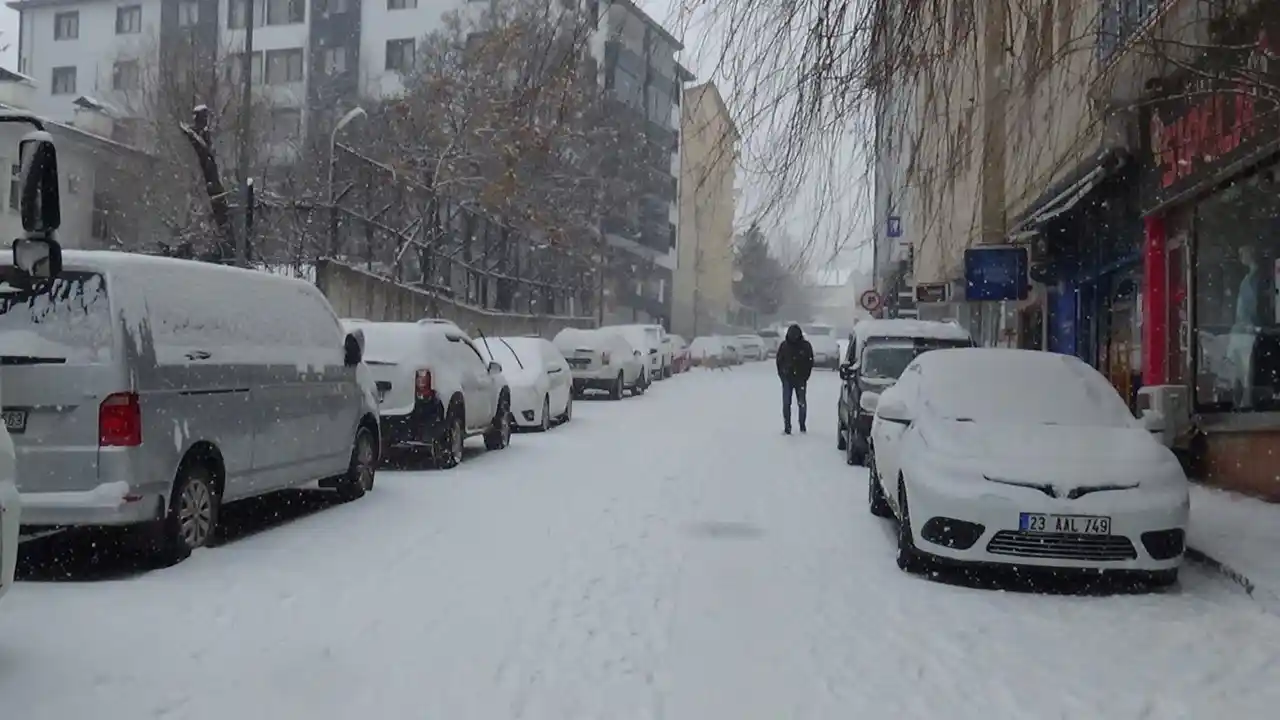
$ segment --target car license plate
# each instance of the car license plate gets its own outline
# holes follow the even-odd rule
[[[1020,530],[1029,532],[1062,533],[1094,535],[1110,535],[1111,518],[1104,516],[1065,515],[1034,513],[1020,513]]]
[[[26,427],[28,414],[26,410],[4,410],[2,412],[6,430],[11,433],[23,433]]]

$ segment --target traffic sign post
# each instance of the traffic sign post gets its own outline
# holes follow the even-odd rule
[[[865,291],[861,294],[859,302],[862,308],[869,312],[873,312],[880,308],[881,302],[880,296],[873,288]]]

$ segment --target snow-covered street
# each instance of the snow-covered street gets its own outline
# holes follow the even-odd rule
[[[58,582],[28,578],[0,603],[0,699],[4,717],[27,720],[178,718],[538,720],[665,718],[696,720],[883,718],[1264,718],[1280,705],[1280,622],[1220,578],[1190,564],[1173,592],[1147,595],[1073,596],[1004,592],[942,583],[904,574],[895,567],[892,525],[867,513],[865,472],[848,467],[835,449],[836,374],[818,370],[810,386],[810,433],[782,436],[778,384],[770,362],[677,376],[635,399],[577,403],[573,422],[544,435],[518,435],[504,452],[486,454],[473,439],[466,463],[448,472],[381,472],[371,496],[238,536],[169,570]]]

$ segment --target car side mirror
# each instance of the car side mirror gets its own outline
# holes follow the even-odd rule
[[[23,227],[28,233],[47,234],[57,230],[60,225],[60,208],[59,181],[56,149],[48,132],[31,132],[21,140],[19,146],[20,165],[19,188],[19,209]]]
[[[350,367],[358,365],[362,362],[363,357],[364,345],[363,334],[359,329],[347,334],[344,341],[344,365]]]
[[[883,398],[877,397],[877,402],[876,415],[881,418],[892,422],[903,423],[910,423],[912,420],[911,413],[905,402],[896,397]]]
[[[641,356],[641,354],[639,350],[635,350],[637,351],[634,351],[634,356],[639,357]]]
[[[859,406],[861,410],[869,414],[875,414],[879,403],[880,397],[877,392],[865,391],[859,397]]]
[[[18,238],[12,244],[13,265],[29,278],[44,280],[56,278],[62,271],[62,257],[60,245],[52,239],[37,237],[33,238]]]
[[[490,362],[487,367],[488,373],[492,375],[498,374],[502,373],[503,369],[502,365],[497,362]]]

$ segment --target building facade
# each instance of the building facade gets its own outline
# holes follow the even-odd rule
[[[738,154],[739,133],[717,87],[709,82],[685,88],[682,103],[679,194],[678,255],[674,279],[671,330],[688,338],[724,331],[729,325],[734,305],[733,284],[734,262],[734,222],[736,207],[735,183]]]

